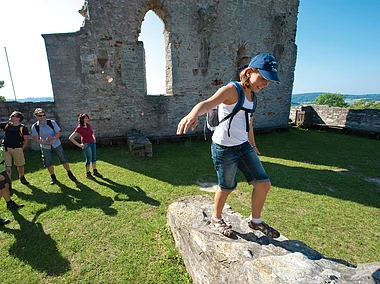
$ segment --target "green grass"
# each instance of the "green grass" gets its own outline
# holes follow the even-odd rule
[[[27,152],[26,178],[32,183],[27,187],[18,182],[15,167],[13,171],[13,200],[26,205],[17,212],[7,211],[4,200],[0,202],[0,217],[12,219],[12,223],[0,228],[0,282],[5,283],[191,283],[191,279],[185,268],[166,223],[167,206],[180,197],[199,194],[213,194],[200,191],[196,181],[215,182],[216,178],[210,156],[210,141],[188,141],[153,145],[153,158],[133,158],[126,146],[98,147],[98,169],[106,178],[93,181],[84,178],[84,157],[79,149],[66,150],[72,169],[80,181],[76,184],[69,180],[62,166],[55,167],[59,184],[50,185],[48,171],[43,168],[39,152]],[[380,185],[368,179],[380,179],[380,141],[326,132],[293,129],[289,131],[260,135],[256,137],[262,160],[273,184],[263,211],[263,219],[291,240],[300,240],[329,258],[343,259],[354,264],[379,261],[380,241]],[[239,172],[238,179],[238,188],[227,201],[233,209],[245,216],[249,216],[251,188]]]

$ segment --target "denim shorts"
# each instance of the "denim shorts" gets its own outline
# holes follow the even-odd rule
[[[257,154],[248,141],[240,145],[227,147],[213,143],[211,146],[212,158],[218,178],[218,184],[221,190],[226,191],[231,191],[235,189],[237,185],[236,177],[237,169],[240,169],[249,184],[254,184],[260,182],[270,182],[269,178]]]
[[[51,147],[50,149],[41,148],[42,153],[42,157],[44,164],[45,167],[49,167],[53,165],[52,154],[52,150],[54,150],[54,151],[57,155],[61,164],[63,164],[67,163],[67,161],[65,153],[61,144],[59,146],[55,148]]]

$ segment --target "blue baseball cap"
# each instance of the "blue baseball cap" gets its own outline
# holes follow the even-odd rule
[[[248,66],[249,67],[258,69],[259,73],[267,80],[277,82],[279,85],[280,81],[280,80],[278,76],[278,63],[276,59],[270,54],[266,53],[264,53],[256,56],[251,60]]]

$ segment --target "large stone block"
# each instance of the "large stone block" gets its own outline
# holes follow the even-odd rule
[[[127,144],[129,148],[129,149],[134,157],[151,157],[153,156],[152,149],[152,144],[149,140],[144,134],[139,131],[134,130],[127,133]]]
[[[180,252],[189,273],[195,283],[253,283],[257,284],[264,283],[274,283],[278,284],[289,283],[315,284],[326,283],[380,283],[380,262],[366,264],[362,264],[356,267],[343,260],[326,258],[321,254],[309,247],[301,241],[288,239],[282,235],[277,239],[271,239],[258,232],[252,232],[247,225],[248,220],[227,206],[224,208],[223,215],[225,220],[233,225],[236,237],[231,239],[223,236],[210,224],[213,208],[213,200],[208,196],[189,196],[181,199],[169,206],[167,216],[168,220],[176,245]]]

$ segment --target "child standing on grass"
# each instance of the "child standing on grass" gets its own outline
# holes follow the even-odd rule
[[[225,223],[222,217],[222,211],[228,196],[237,187],[236,174],[238,168],[242,171],[248,183],[254,185],[251,197],[251,214],[248,226],[254,230],[258,230],[271,238],[278,238],[281,234],[276,230],[261,220],[261,213],[271,185],[269,178],[258,156],[259,152],[255,142],[253,128],[253,115],[248,123],[247,113],[241,109],[235,116],[220,123],[215,130],[212,137],[212,158],[217,175],[219,188],[215,195],[213,216],[210,221],[222,234],[231,238],[234,234],[231,226]],[[280,81],[277,72],[278,63],[271,54],[259,54],[253,58],[248,65],[239,68],[240,85],[243,90],[245,98],[243,107],[247,109],[253,109],[255,93],[267,87],[271,81],[279,83]],[[197,104],[178,124],[177,134],[186,133],[189,129],[194,130],[197,125],[199,116],[218,106],[219,121],[231,113],[238,100],[238,89],[232,84],[228,84],[220,89],[208,99]]]
[[[97,171],[96,164],[96,139],[94,133],[90,124],[89,123],[89,116],[84,113],[78,116],[78,125],[75,129],[73,133],[69,136],[69,140],[74,144],[82,149],[84,153],[86,160],[85,164],[86,174],[87,179],[94,179],[90,171],[90,163],[92,166],[94,176],[99,177],[104,177]],[[81,145],[74,139],[79,133],[81,137]]]

